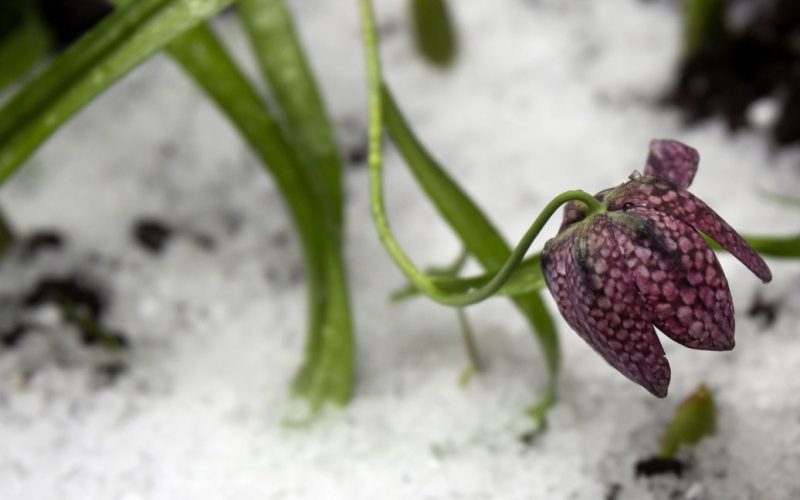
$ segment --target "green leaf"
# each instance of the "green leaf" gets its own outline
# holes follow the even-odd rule
[[[286,128],[294,148],[309,170],[317,183],[326,205],[326,212],[332,215],[337,235],[341,232],[342,216],[342,168],[332,128],[321,96],[284,0],[239,0],[237,5],[263,75],[285,120]]]
[[[448,11],[446,0],[411,0],[411,13],[415,42],[418,50],[428,61],[437,66],[446,67],[452,64],[457,54],[457,39],[455,30]]]
[[[750,245],[759,253],[763,256],[794,258],[800,257],[800,234],[794,236],[784,237],[745,236],[745,238]]]
[[[89,102],[132,69],[155,53],[179,35],[218,12],[234,0],[141,0],[116,10],[75,43],[59,58],[31,81],[0,110],[0,181],[7,179],[24,160],[62,124]]]
[[[665,431],[660,444],[660,456],[664,458],[672,458],[682,445],[691,445],[695,444],[704,438],[713,435],[716,431],[716,406],[711,392],[705,385],[701,385],[678,407],[672,420]]]
[[[330,237],[319,223],[323,208],[319,196],[289,141],[251,84],[243,75],[214,35],[205,27],[198,27],[173,42],[169,47],[169,52],[218,105],[262,160],[264,166],[273,175],[285,198],[301,237],[307,276],[309,300],[309,321],[307,337],[306,357],[295,384],[295,389],[310,401],[312,409],[317,410],[328,400],[344,405],[352,394],[353,372],[353,343],[342,259],[337,246],[329,246]]]

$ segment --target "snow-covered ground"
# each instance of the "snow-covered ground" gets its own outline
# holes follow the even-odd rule
[[[560,401],[552,411],[548,432],[528,445],[519,438],[530,427],[523,411],[541,395],[546,382],[543,360],[528,328],[507,301],[499,299],[468,309],[488,370],[461,388],[456,381],[466,362],[454,312],[421,299],[390,305],[386,296],[405,281],[378,244],[369,216],[364,165],[351,165],[347,172],[347,253],[358,338],[358,386],[352,405],[297,426],[298,404],[286,390],[301,355],[305,300],[298,244],[276,188],[226,122],[166,57],[156,57],[99,99],[60,132],[1,190],[0,201],[19,231],[56,228],[69,239],[65,249],[26,263],[12,259],[0,268],[0,292],[14,294],[44,273],[85,272],[112,292],[108,323],[127,334],[131,348],[119,355],[86,345],[49,310],[38,311],[34,328],[15,347],[0,349],[0,489],[4,499],[590,499],[800,499],[800,336],[800,263],[770,260],[776,280],[766,287],[730,256],[722,256],[738,312],[737,347],[730,353],[694,352],[663,339],[674,372],[669,397],[659,401],[614,371],[560,320],[564,362]],[[677,54],[678,17],[674,3],[627,0],[450,1],[463,49],[454,70],[441,74],[418,59],[409,37],[405,1],[379,1],[385,67],[392,86],[421,137],[512,240],[518,238],[546,201],[562,190],[578,188],[593,192],[621,182],[643,163],[650,137],[673,137],[699,148],[703,161],[692,190],[744,233],[797,232],[798,210],[765,199],[762,190],[796,194],[800,188],[799,151],[773,152],[760,133],[728,135],[719,121],[685,130],[677,114],[653,104],[667,85]],[[299,0],[292,2],[346,153],[363,147],[365,122],[361,56],[355,1]],[[684,476],[634,477],[634,463],[655,453],[660,434],[678,402],[703,381],[713,389],[719,406],[719,433],[679,456],[691,464]],[[442,264],[459,252],[456,242],[390,149],[386,166],[392,224],[413,257],[422,264]],[[161,255],[148,254],[131,240],[131,225],[140,216],[157,216],[179,231]],[[757,294],[781,303],[776,321],[770,327],[745,313]],[[244,50],[244,36],[228,18],[216,24],[232,44]],[[196,243],[196,232],[216,240],[212,250]],[[127,367],[116,377],[108,371],[113,362]]]

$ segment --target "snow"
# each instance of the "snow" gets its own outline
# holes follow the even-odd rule
[[[0,201],[19,231],[56,227],[70,239],[64,252],[47,255],[25,266],[12,259],[0,268],[0,291],[11,294],[46,272],[86,271],[113,293],[108,323],[126,332],[132,347],[121,354],[88,347],[50,311],[41,311],[37,328],[12,349],[0,350],[0,482],[6,499],[224,499],[228,498],[315,499],[568,499],[792,499],[800,497],[800,382],[795,369],[800,352],[800,263],[769,260],[776,280],[766,288],[733,258],[721,256],[738,309],[737,349],[728,353],[694,352],[663,339],[674,372],[669,397],[659,401],[615,372],[559,319],[564,363],[559,399],[546,433],[528,445],[519,438],[531,427],[523,412],[542,395],[546,382],[543,361],[529,330],[507,301],[496,299],[467,310],[489,369],[461,388],[456,381],[466,362],[454,312],[421,299],[392,305],[387,296],[404,281],[378,243],[369,218],[366,169],[353,165],[347,169],[347,254],[358,338],[358,386],[350,407],[330,410],[314,421],[297,420],[303,408],[286,390],[301,357],[305,301],[298,244],[276,188],[228,124],[168,59],[159,55],[90,106],[46,144],[4,188]],[[678,16],[674,3],[626,0],[450,1],[463,49],[452,72],[442,74],[418,59],[409,36],[405,1],[378,2],[384,63],[391,86],[420,136],[512,241],[519,237],[549,198],[566,189],[594,191],[619,183],[642,164],[651,137],[673,137],[699,148],[703,162],[692,189],[742,232],[774,234],[798,231],[796,209],[768,200],[762,192],[796,193],[800,187],[798,150],[773,151],[760,132],[727,133],[719,121],[686,130],[676,113],[653,104],[668,83],[677,54]],[[355,2],[299,0],[292,3],[345,151],[363,146],[365,125],[363,73]],[[417,263],[444,263],[458,254],[458,245],[390,148],[386,181],[392,225]],[[676,405],[702,381],[714,390],[720,413],[718,434],[679,456],[692,465],[684,476],[634,477],[634,463],[656,453],[658,438]],[[180,230],[162,255],[153,256],[131,242],[132,221],[144,215],[159,216]],[[745,313],[756,294],[783,304],[776,323],[768,328]],[[245,38],[229,16],[215,24],[240,54],[246,55]],[[128,370],[112,380],[98,369],[110,361],[124,362]],[[213,252],[196,245],[191,234],[209,235],[218,242]]]

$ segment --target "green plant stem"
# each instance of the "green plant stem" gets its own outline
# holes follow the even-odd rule
[[[275,178],[288,204],[302,241],[307,275],[310,318],[306,359],[296,382],[296,390],[308,398],[313,408],[319,408],[326,399],[342,404],[348,401],[352,391],[353,366],[352,359],[353,344],[341,256],[335,248],[327,248],[324,232],[319,223],[322,210],[318,196],[294,152],[279,126],[250,83],[235,65],[215,36],[205,27],[198,27],[172,43],[168,51],[176,60],[212,98],[237,128]]]
[[[462,307],[482,301],[492,296],[505,284],[521,262],[530,246],[549,219],[563,204],[574,200],[583,202],[592,207],[599,205],[596,199],[588,193],[578,190],[564,192],[548,203],[526,232],[503,265],[486,284],[462,293],[455,294],[444,291],[437,286],[433,279],[413,264],[394,237],[388,223],[382,194],[380,165],[371,165],[371,201],[373,205],[373,217],[380,238],[385,248],[398,266],[416,287],[432,300],[445,305]]]
[[[369,153],[371,197],[381,202],[380,171],[381,167],[382,111],[381,100],[388,110],[386,118],[388,127],[408,165],[418,167],[412,170],[438,208],[461,238],[467,248],[492,273],[506,261],[511,252],[501,237],[478,208],[469,198],[446,174],[424,150],[407,127],[403,128],[404,122],[389,93],[382,88],[381,74],[372,4],[369,0],[360,0],[360,5],[367,75],[369,119]],[[548,388],[544,398],[527,412],[536,423],[537,432],[546,426],[545,416],[556,399],[557,375],[560,364],[557,334],[554,323],[544,303],[536,291],[514,298],[514,302],[532,325],[542,348],[550,377]],[[381,203],[372,203],[374,218],[385,223],[384,211]],[[596,206],[593,197],[589,206]]]
[[[594,211],[603,207],[592,195],[580,190],[568,191],[557,196],[543,209],[500,269],[487,284],[477,289],[473,289],[461,294],[449,294],[438,288],[429,276],[413,264],[394,237],[387,219],[382,184],[382,148],[381,139],[383,134],[382,81],[372,7],[370,0],[360,0],[363,35],[366,59],[369,123],[368,132],[369,148],[370,200],[373,218],[380,240],[391,257],[412,283],[431,299],[441,304],[461,307],[479,302],[491,296],[500,289],[522,260],[528,249],[545,224],[561,205],[572,200],[582,201]]]
[[[511,253],[511,248],[481,210],[427,151],[414,134],[388,88],[385,84],[382,89],[382,102],[387,130],[415,177],[443,216],[464,243],[465,247],[478,261],[490,275],[503,265]],[[549,400],[554,400],[560,359],[557,332],[554,322],[537,288],[527,288],[524,293],[516,293],[520,287],[529,287],[531,282],[514,279],[522,273],[516,271],[509,280],[497,293],[512,295],[512,301],[528,321],[541,346],[550,376]],[[472,288],[482,286],[491,278],[459,288],[450,288],[446,286],[448,278],[436,276],[436,284],[449,292],[463,292]]]
[[[476,373],[482,371],[483,366],[476,341],[470,324],[463,308],[457,308],[456,311],[462,336],[470,366],[469,372]]]

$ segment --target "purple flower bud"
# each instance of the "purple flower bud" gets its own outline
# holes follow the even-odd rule
[[[628,182],[595,195],[606,210],[591,215],[586,204],[574,201],[565,205],[563,221],[557,236],[546,243],[541,256],[544,276],[561,313],[573,329],[621,373],[659,397],[666,397],[670,376],[670,368],[655,332],[654,326],[680,344],[694,349],[728,350],[734,347],[734,311],[728,283],[714,253],[699,232],[707,234],[743,263],[764,282],[771,281],[771,272],[762,258],[721,218],[703,202],[686,191],[696,173],[699,157],[697,151],[676,141],[653,140],[644,175],[633,174]]]

